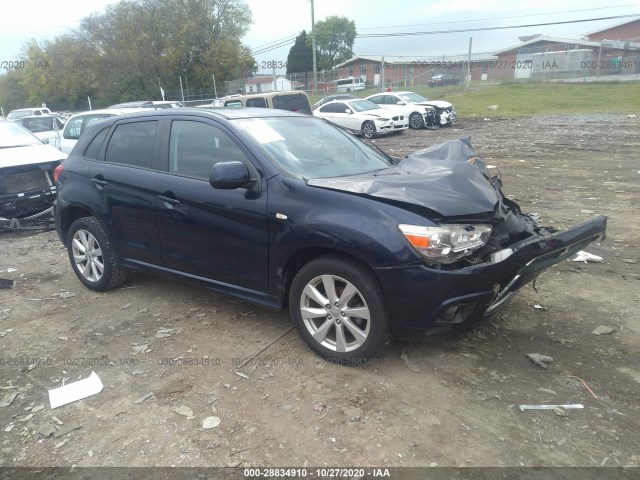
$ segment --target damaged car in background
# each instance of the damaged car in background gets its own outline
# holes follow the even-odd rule
[[[67,155],[47,144],[18,124],[7,120],[0,120],[0,227],[9,228],[17,228],[30,221],[51,217],[52,206],[56,193],[53,177],[54,170]]]
[[[450,126],[457,121],[457,115],[453,106],[450,102],[439,100],[431,100],[415,93],[410,91],[400,91],[396,92],[388,92],[372,95],[365,98],[384,108],[395,109],[405,108],[414,109],[421,106],[427,113],[431,111],[434,118],[434,122],[429,122],[425,119],[424,123],[420,125],[418,116],[415,117],[416,126],[410,116],[410,123],[412,128],[421,128],[423,127],[432,128],[440,126]]]
[[[66,161],[55,170],[59,194],[55,202],[56,227],[77,278],[88,288],[101,292],[124,284],[134,270],[171,276],[274,309],[287,308],[300,336],[316,354],[335,362],[358,366],[379,353],[390,338],[417,340],[428,335],[455,334],[480,323],[508,302],[516,292],[550,266],[557,264],[604,235],[608,218],[600,216],[564,231],[541,226],[503,193],[501,178],[491,174],[467,138],[430,147],[403,158],[395,158],[323,119],[281,110],[257,108],[210,110],[184,108],[111,117],[89,126]]]

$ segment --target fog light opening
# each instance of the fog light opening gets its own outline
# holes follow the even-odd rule
[[[470,316],[475,309],[476,305],[474,304],[460,304],[456,305],[453,305],[445,309],[437,318],[435,323],[444,324],[459,324],[465,322]]]

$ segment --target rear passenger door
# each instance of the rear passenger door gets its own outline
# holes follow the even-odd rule
[[[266,184],[257,165],[250,160],[248,152],[233,133],[213,120],[193,117],[173,118],[163,125],[163,143],[162,147],[163,169],[158,175],[157,190],[158,225],[162,246],[162,253],[165,267],[184,273],[263,292],[268,291],[268,234],[266,216]],[[213,188],[208,181],[212,164],[225,161],[241,161],[249,167],[252,178],[258,179],[253,188],[226,190]]]
[[[156,221],[156,196],[155,191],[157,151],[159,147],[156,141],[159,121],[150,117],[142,119],[116,122],[110,129],[102,131],[90,145],[88,151],[101,135],[105,136],[104,146],[99,146],[98,161],[93,162],[90,175],[93,186],[99,193],[99,205],[95,208],[110,233],[110,241],[115,252],[118,256],[136,261],[158,265],[162,264],[161,250]]]

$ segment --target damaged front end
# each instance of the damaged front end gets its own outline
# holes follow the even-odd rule
[[[53,171],[59,165],[59,161],[30,165],[24,165],[2,168],[0,170],[0,227],[18,228],[23,224],[35,220],[51,216],[52,207],[56,194],[56,189],[53,179]]]
[[[538,225],[534,214],[523,214],[518,204],[503,195],[500,175],[493,175],[471,145],[468,137],[427,148],[403,158],[396,166],[376,173],[372,176],[313,180],[310,184],[356,193],[412,211],[425,219],[423,224],[399,224],[398,229],[421,259],[391,268],[375,269],[385,286],[390,316],[403,316],[394,326],[393,336],[399,338],[411,338],[423,334],[432,335],[457,332],[479,323],[508,302],[518,289],[535,279],[543,270],[568,258],[606,234],[607,218],[600,216],[564,231]]]

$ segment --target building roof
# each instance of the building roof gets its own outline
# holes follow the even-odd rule
[[[541,35],[529,40],[513,46],[503,49],[497,51],[496,53],[498,54],[506,52],[513,50],[517,50],[530,45],[542,42],[555,43],[567,44],[572,45],[578,45],[588,47],[600,47],[600,42],[589,41],[585,40],[575,39],[562,38],[558,37],[553,37]]]
[[[336,68],[345,66],[351,63],[364,60],[374,62],[380,62],[384,59],[385,64],[420,64],[444,62],[464,62],[468,60],[468,54],[462,54],[454,55],[446,54],[438,56],[404,56],[382,55],[362,55],[356,56],[336,66]],[[471,54],[471,62],[491,61],[496,59],[495,55],[485,52]]]
[[[631,18],[633,19],[626,20],[616,24],[608,26],[609,27],[602,28],[582,34],[582,38],[586,38],[597,33],[603,32],[609,30],[622,26],[635,22],[639,22],[640,18]]]

